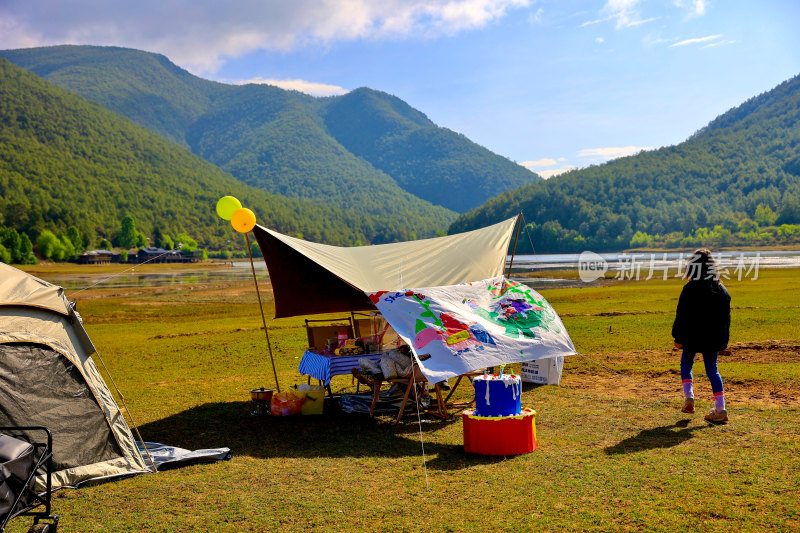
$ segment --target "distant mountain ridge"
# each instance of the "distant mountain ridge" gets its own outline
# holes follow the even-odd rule
[[[415,211],[395,216],[364,216],[321,203],[275,195],[249,186],[189,151],[97,104],[56,86],[0,58],[0,225],[24,232],[33,240],[44,230],[64,231],[73,225],[96,246],[101,238],[110,239],[119,228],[121,219],[128,214],[135,218],[138,229],[151,237],[156,230],[173,235],[183,232],[197,239],[202,247],[224,248],[234,235],[232,228],[215,214],[214,206],[221,195],[234,195],[255,212],[260,224],[314,241],[341,245],[411,239],[418,235],[433,234],[440,228],[441,220]]]
[[[753,98],[717,117],[685,142],[568,173],[502,193],[477,209],[463,215],[451,225],[450,232],[459,232],[496,222],[522,211],[527,221],[538,251],[579,251],[587,249],[618,249],[647,244],[649,240],[688,247],[710,241],[722,246],[727,242],[774,244],[791,236],[792,227],[780,228],[775,225],[800,223],[800,76],[795,76],[771,90]],[[521,249],[529,252],[530,246],[523,241]]]
[[[403,211],[410,209],[425,210],[445,226],[454,218],[452,211],[463,212],[481,204],[490,197],[539,179],[533,172],[470,141],[466,137],[435,125],[424,115],[392,95],[363,88],[339,97],[318,98],[265,85],[234,86],[203,80],[184,71],[161,55],[120,48],[84,46],[58,46],[54,47],[0,51],[0,55],[58,85],[97,102],[182,145],[234,175],[243,182],[274,193],[326,202],[359,213],[391,216],[397,203]]]
[[[366,88],[361,88],[327,101],[323,111],[326,128],[344,147],[394,178],[402,188],[417,196],[459,212],[478,206],[501,190],[507,190],[531,181],[533,174],[522,167],[497,156],[463,136],[445,128],[438,127],[423,114],[396,97]]]

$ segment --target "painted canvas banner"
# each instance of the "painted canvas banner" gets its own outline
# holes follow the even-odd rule
[[[499,276],[491,279],[457,285],[409,289],[401,291],[380,291],[367,294],[393,328],[412,348],[419,359],[423,374],[433,383],[468,372],[502,364],[520,362],[576,354],[574,345],[556,312],[540,294],[524,285]]]

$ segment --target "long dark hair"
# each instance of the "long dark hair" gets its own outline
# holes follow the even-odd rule
[[[710,290],[716,292],[717,288],[720,283],[720,273],[716,262],[708,248],[699,248],[688,258],[686,269],[685,278],[689,280],[693,280],[702,282],[707,285]]]

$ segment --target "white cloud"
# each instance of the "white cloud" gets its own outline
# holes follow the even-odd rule
[[[591,20],[583,22],[580,26],[580,27],[584,27],[604,22],[611,20],[611,18],[610,17],[606,17],[604,18]]]
[[[551,166],[557,164],[557,160],[550,158],[543,158],[543,159],[532,161],[526,161],[519,164],[528,168],[533,168]]]
[[[698,38],[687,39],[682,41],[676,42],[668,47],[675,47],[706,42],[715,40],[721,38],[724,34],[717,34]]]
[[[632,27],[641,25],[658,19],[655,17],[645,19],[637,20],[632,21],[627,24],[627,27]]]
[[[609,21],[615,21],[616,29],[619,29],[638,26],[657,19],[653,17],[642,20],[637,5],[641,0],[608,0],[600,12],[600,18],[587,21],[581,24],[581,27],[592,25]]]
[[[283,80],[259,78],[253,78],[253,79],[233,81],[233,83],[241,85],[250,83],[265,84],[279,87],[288,90],[294,90],[314,96],[332,96],[345,94],[350,91],[339,86],[297,79],[289,79]]]
[[[595,158],[600,158],[605,160],[609,160],[621,157],[633,155],[641,151],[652,149],[649,147],[625,146],[627,147],[610,147],[586,149],[581,150],[577,153],[580,157]]]
[[[601,44],[605,42],[605,39],[602,37],[597,37],[595,40],[596,43]]]
[[[735,44],[737,42],[734,40],[726,40],[724,41],[720,41],[711,43],[701,47],[701,49],[710,48],[718,46],[725,45]]]
[[[640,0],[608,0],[601,12],[610,13],[610,18],[616,20],[616,25],[617,29],[633,26],[639,17],[639,13],[636,7]]]
[[[256,50],[289,50],[313,44],[362,39],[409,38],[435,38],[481,27],[505,16],[509,10],[530,5],[531,0],[231,0],[224,2],[199,2],[195,0],[139,0],[135,2],[116,2],[105,0],[84,0],[80,2],[64,2],[60,0],[3,0],[0,4],[0,49],[61,44],[94,44],[123,46],[163,53],[177,63],[197,73],[214,73],[228,57],[237,57]]]
[[[647,46],[652,46],[669,42],[669,40],[662,37],[659,33],[657,36],[649,35],[645,36],[642,40],[643,44]]]
[[[530,23],[541,23],[544,10],[541,8],[537,9],[529,18]]]
[[[705,15],[707,4],[706,0],[674,0],[673,4],[677,7],[687,9],[689,13],[688,12],[687,18],[697,17]]]
[[[543,170],[537,171],[537,174],[544,179],[548,179],[554,176],[567,172],[571,170],[574,170],[579,167],[570,166],[554,169]]]

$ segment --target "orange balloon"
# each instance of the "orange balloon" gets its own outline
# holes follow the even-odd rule
[[[253,229],[256,223],[256,218],[254,213],[250,210],[246,208],[240,208],[233,212],[231,219],[231,223],[233,227],[237,232],[244,233],[248,232]]]

